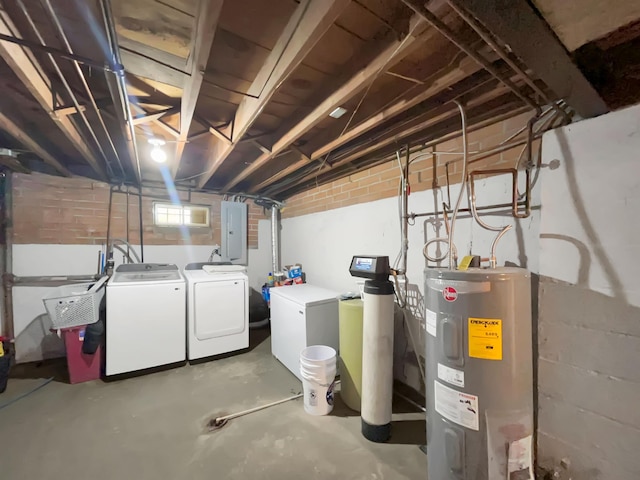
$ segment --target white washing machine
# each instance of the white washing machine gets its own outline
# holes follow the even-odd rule
[[[187,353],[189,361],[249,348],[249,285],[245,267],[234,265],[219,265],[196,263],[185,266],[184,273],[187,283]]]
[[[166,264],[127,264],[118,266],[107,285],[106,298],[107,311],[106,334],[106,375],[112,375],[140,370],[185,361],[186,357],[186,287],[184,279],[176,265]]]

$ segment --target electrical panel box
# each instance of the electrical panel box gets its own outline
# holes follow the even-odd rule
[[[246,203],[222,201],[221,204],[221,256],[223,261],[227,261],[234,264],[247,265],[247,235],[248,209]]]

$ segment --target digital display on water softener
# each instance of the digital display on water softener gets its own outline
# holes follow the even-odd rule
[[[349,271],[352,276],[357,277],[365,278],[373,280],[387,280],[390,273],[389,260],[387,256],[353,256]]]
[[[354,269],[362,271],[371,271],[373,266],[373,258],[362,258],[356,257],[354,267]]]

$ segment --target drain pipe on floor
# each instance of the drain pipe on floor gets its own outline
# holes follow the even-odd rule
[[[210,433],[225,426],[228,422],[230,420],[244,416],[253,413],[278,405],[303,397],[304,393],[301,392],[291,396],[280,400],[256,407],[232,414],[213,418],[208,422],[208,426]],[[339,386],[341,383],[340,379],[335,381],[335,386]]]
[[[231,420],[240,417],[259,411],[290,401],[303,397],[303,393],[299,393],[290,397],[283,399],[264,405],[256,407],[229,415],[217,417],[209,421],[208,425],[209,431],[214,431],[221,428],[227,424],[229,420]]]

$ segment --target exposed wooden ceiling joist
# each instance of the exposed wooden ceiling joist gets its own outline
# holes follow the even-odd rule
[[[175,107],[171,107],[157,112],[137,115],[138,116],[133,117],[133,125],[139,125],[155,121],[166,115],[170,115],[179,112],[179,108]]]
[[[309,157],[302,156],[298,161],[293,162],[290,166],[274,175],[269,179],[251,188],[250,193],[260,190],[272,184],[308,163],[329,154],[342,146],[402,113],[419,104],[451,88],[451,86],[473,74],[480,69],[479,64],[466,57],[457,65],[446,67],[447,72],[438,72],[432,83],[422,82],[428,86],[410,98],[404,98],[384,109],[313,152]]]
[[[370,168],[390,160],[395,157],[395,150],[402,148],[407,144],[399,144],[396,146],[392,145],[381,152],[377,152],[366,157],[357,160],[357,164],[350,162],[322,173],[315,171],[288,185],[267,190],[267,195],[279,198],[287,198],[315,185],[321,185],[355,172],[362,168]],[[470,123],[466,132],[470,133],[520,114],[530,110],[527,106],[522,106],[516,99],[496,107],[490,108],[485,104],[479,108],[466,110]],[[427,149],[457,137],[461,135],[459,115],[454,114],[430,128],[424,133],[416,134],[420,136],[427,135],[430,139],[421,145],[421,149]]]
[[[484,24],[486,28],[508,45],[515,54],[543,81],[551,88],[558,97],[564,99],[581,117],[588,118],[608,112],[608,107],[596,91],[572,61],[565,49],[549,27],[526,0],[446,0],[468,11]]]
[[[16,44],[7,42],[0,42],[0,55],[31,94],[40,106],[49,116],[53,118],[63,134],[80,153],[84,159],[102,179],[108,179],[107,175],[102,165],[87,145],[80,132],[68,116],[57,116],[54,110],[54,96],[50,81],[33,55],[22,47]],[[0,33],[13,36],[19,36],[17,27],[13,23],[5,11],[0,11]],[[58,161],[49,155],[49,161],[57,162]],[[57,165],[67,171],[62,165]]]
[[[16,172],[21,173],[30,174],[31,170],[22,164],[16,157],[9,155],[0,154],[0,165],[4,166]]]
[[[194,38],[190,55],[190,71],[184,85],[181,103],[180,116],[180,129],[173,161],[171,165],[171,176],[175,178],[186,146],[189,130],[191,125],[211,50],[222,6],[224,0],[199,0],[198,8],[195,20]]]
[[[146,56],[133,50],[122,48],[120,50],[122,63],[125,69],[126,73],[176,87],[183,88],[187,74],[182,70],[164,63],[160,60]]]
[[[4,112],[0,110],[0,127],[4,130],[16,140],[64,176],[71,176],[71,172],[63,165],[63,163],[53,156],[49,149],[34,138],[33,134],[23,120],[19,118],[15,112],[12,112],[10,117]]]
[[[412,122],[406,127],[394,130],[392,129],[390,134],[385,136],[380,140],[366,147],[360,148],[354,152],[341,157],[335,162],[331,164],[326,163],[322,165],[323,169],[311,173],[307,175],[293,184],[283,188],[273,188],[270,193],[283,191],[296,186],[312,179],[323,173],[341,167],[367,155],[394,144],[402,145],[406,138],[412,135],[422,132],[439,123],[448,119],[453,119],[458,115],[456,106],[452,104],[441,106],[431,111],[426,112],[424,121]],[[473,98],[468,101],[466,108],[473,108],[486,103],[509,92],[505,87],[499,86]],[[260,187],[265,188],[266,184]]]
[[[330,112],[366,88],[383,72],[397,63],[410,53],[416,44],[421,44],[436,33],[430,29],[423,30],[421,21],[414,16],[411,21],[412,27],[410,33],[403,38],[392,41],[374,58],[364,67],[343,84],[304,118],[285,131],[274,145],[270,154],[264,153],[238,174],[223,187],[225,191],[230,190],[247,177],[267,163],[276,155],[284,150],[328,116]]]
[[[253,96],[245,96],[239,106],[227,136],[231,138],[234,143],[216,142],[213,146],[209,162],[199,183],[200,187],[204,186],[233,151],[237,143],[248,131],[282,83],[302,61],[325,33],[341,12],[348,4],[350,0],[307,0],[300,3],[249,89]]]

